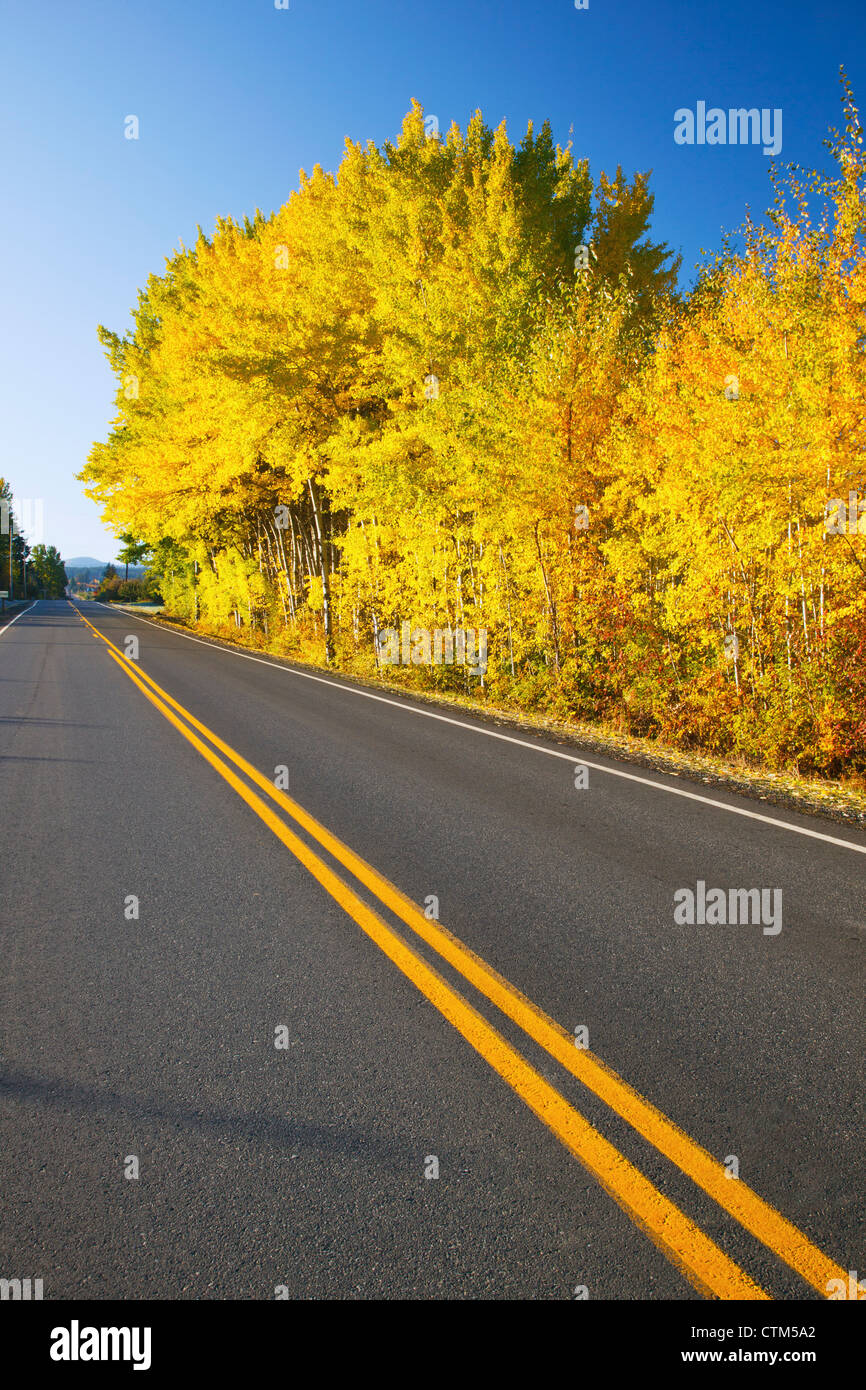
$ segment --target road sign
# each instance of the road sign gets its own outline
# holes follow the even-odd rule
[[[8,590],[0,590],[0,598],[6,598],[10,595]]]

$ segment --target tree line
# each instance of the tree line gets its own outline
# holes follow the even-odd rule
[[[412,667],[408,675],[432,688],[459,688],[484,701],[591,721],[680,744],[833,775],[866,770],[866,512],[863,496],[866,179],[860,120],[843,74],[844,129],[829,136],[833,173],[774,175],[773,204],[762,223],[747,221],[704,266],[690,293],[677,291],[678,259],[648,236],[653,200],[647,174],[599,174],[532,124],[518,146],[476,114],[466,128],[431,135],[415,102],[395,143],[348,143],[336,175],[317,167],[274,215],[218,222],[214,233],[178,250],[141,290],[129,334],[98,330],[117,381],[117,418],[80,475],[109,523],[152,551],[151,569],[171,613],[278,651],[360,672],[376,670],[382,629],[486,629],[490,660],[480,676],[454,665]]]
[[[119,602],[124,603],[161,601],[156,577],[149,572],[142,578],[121,578],[115,566],[110,563],[104,567],[98,583],[93,592],[94,599],[103,602]],[[119,555],[122,561],[126,555],[125,568],[127,577],[130,563],[136,563],[147,554],[147,547],[128,543]]]
[[[9,482],[0,476],[0,590],[5,590],[11,599],[42,598],[61,598],[65,592],[68,578],[58,548],[40,543],[30,546],[18,522],[12,491]]]

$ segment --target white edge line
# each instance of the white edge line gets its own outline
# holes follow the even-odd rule
[[[17,614],[7,623],[0,630],[0,635],[7,631],[18,619],[26,614],[35,604],[39,600],[34,600],[28,607]]]
[[[866,855],[866,846],[785,822],[772,817],[727,804],[702,795],[656,782],[652,779],[594,763],[579,756],[546,747],[541,743],[520,739],[486,727],[420,708],[408,703],[344,684],[340,681],[306,672],[194,637],[190,634],[152,623],[136,614],[123,610],[129,616],[159,630],[238,657],[268,666],[283,673],[300,677],[398,708],[402,711],[429,718],[595,770],[718,809]],[[110,606],[97,601],[98,605],[114,611]]]

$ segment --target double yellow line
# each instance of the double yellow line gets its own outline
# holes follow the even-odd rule
[[[721,1299],[766,1299],[771,1297],[574,1109],[514,1047],[366,904],[235,772],[233,765],[469,983],[676,1166],[752,1234],[826,1298],[830,1279],[847,1280],[847,1273],[807,1239],[803,1233],[739,1179],[730,1179],[724,1166],[588,1050],[576,1048],[573,1037],[441,925],[427,919],[416,905],[195,717],[74,609],[78,616],[107,647],[112,658],[155,707],[208,762],[347,913],[537,1115],[701,1293]]]

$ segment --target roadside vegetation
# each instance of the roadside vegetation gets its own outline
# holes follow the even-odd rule
[[[124,579],[120,577],[114,565],[108,564],[105,569],[98,586],[93,593],[93,599],[104,602],[137,603],[153,604],[162,601],[155,576],[148,575],[140,579]]]
[[[98,330],[118,382],[116,419],[107,440],[94,445],[81,477],[111,526],[152,553],[149,573],[171,615],[206,632],[360,675],[382,675],[375,639],[384,628],[485,628],[490,652],[485,673],[421,664],[386,671],[389,679],[554,721],[573,722],[709,757],[857,782],[866,775],[866,322],[866,175],[860,119],[843,76],[843,130],[829,137],[834,173],[776,172],[770,212],[725,241],[688,294],[677,291],[678,263],[647,235],[654,203],[647,174],[598,174],[531,126],[518,146],[480,118],[440,135],[414,104],[394,145],[348,145],[336,175],[316,167],[276,214],[220,223],[146,281],[128,335]]]
[[[0,590],[4,590],[15,600],[63,597],[68,582],[62,558],[56,547],[38,543],[31,546],[19,518],[11,488],[7,481],[0,476]]]

